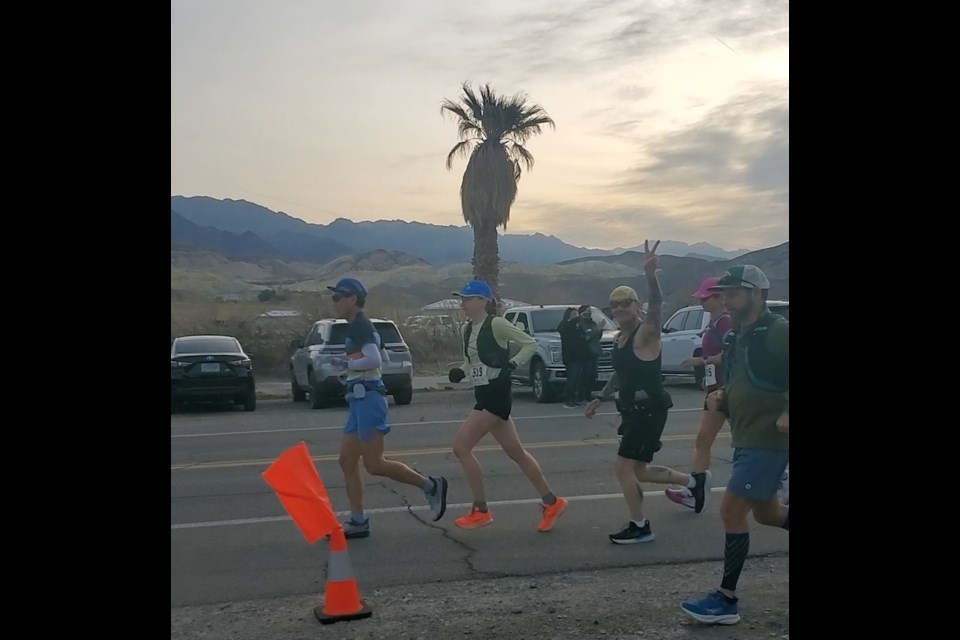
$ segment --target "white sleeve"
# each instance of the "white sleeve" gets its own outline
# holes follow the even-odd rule
[[[363,346],[361,352],[365,357],[353,360],[348,360],[348,368],[351,370],[361,370],[374,369],[381,366],[382,360],[379,347],[374,343],[368,343]]]

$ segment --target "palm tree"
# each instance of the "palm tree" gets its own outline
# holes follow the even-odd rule
[[[463,94],[460,103],[445,99],[441,107],[441,115],[448,112],[457,118],[460,141],[450,151],[445,162],[449,171],[457,154],[469,158],[463,177],[460,192],[463,218],[474,230],[474,252],[472,261],[474,277],[488,283],[496,294],[498,289],[499,263],[497,227],[501,225],[505,231],[509,220],[511,207],[517,195],[517,183],[521,176],[521,162],[531,171],[535,159],[523,145],[533,136],[541,133],[541,125],[549,125],[555,129],[555,124],[540,105],[529,105],[525,94],[519,93],[509,97],[496,95],[489,84],[480,88],[478,97],[467,82],[462,85]]]

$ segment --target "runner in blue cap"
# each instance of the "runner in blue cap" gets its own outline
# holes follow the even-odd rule
[[[529,361],[537,349],[535,340],[515,325],[496,315],[493,292],[486,283],[474,279],[453,295],[459,297],[464,311],[469,320],[464,327],[464,361],[461,366],[450,371],[449,377],[452,382],[459,382],[469,375],[474,388],[476,404],[456,434],[453,443],[453,451],[463,467],[474,498],[474,503],[469,513],[455,520],[455,524],[462,528],[471,529],[491,524],[493,519],[487,507],[481,468],[472,448],[488,433],[492,434],[504,451],[520,468],[537,490],[542,499],[542,517],[538,529],[542,532],[549,531],[566,508],[568,501],[552,492],[537,461],[524,447],[519,439],[516,426],[510,414],[512,407],[511,370]],[[509,358],[510,343],[519,345],[520,350],[513,358]]]
[[[332,364],[346,371],[347,400],[350,406],[341,443],[339,462],[344,474],[346,489],[351,508],[351,517],[342,525],[346,538],[368,537],[370,533],[369,519],[363,514],[363,482],[359,465],[361,458],[368,473],[421,488],[434,515],[435,522],[445,514],[448,483],[444,477],[425,477],[401,462],[383,458],[384,436],[390,431],[386,390],[381,376],[382,354],[382,340],[363,310],[368,293],[360,281],[352,278],[343,278],[334,286],[327,286],[333,293],[335,315],[349,322],[345,347],[347,358],[333,360]]]

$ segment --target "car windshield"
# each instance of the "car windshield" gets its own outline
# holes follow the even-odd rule
[[[549,331],[556,331],[559,325],[562,320],[565,309],[560,308],[556,309],[546,309],[531,311],[533,325],[538,332]],[[595,307],[591,307],[592,311],[592,319],[600,325],[602,331],[617,330],[612,321],[599,309]]]
[[[230,353],[236,353],[241,351],[239,344],[235,339],[228,337],[205,337],[203,338],[188,338],[177,340],[175,346],[175,355],[191,354]]]
[[[391,323],[383,322],[373,322],[374,327],[381,337],[384,343],[398,343],[403,341],[396,326]],[[329,344],[340,345],[346,343],[347,329],[348,325],[345,323],[332,324],[330,336]]]

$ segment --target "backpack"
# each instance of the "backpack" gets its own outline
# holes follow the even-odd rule
[[[751,384],[758,389],[771,392],[782,393],[789,390],[789,365],[783,358],[776,355],[768,348],[769,329],[777,323],[789,321],[780,315],[767,311],[760,318],[755,326],[743,338],[747,340],[745,351],[745,367]],[[722,356],[724,380],[729,381],[731,377],[738,334],[737,328],[732,328],[724,339]]]

